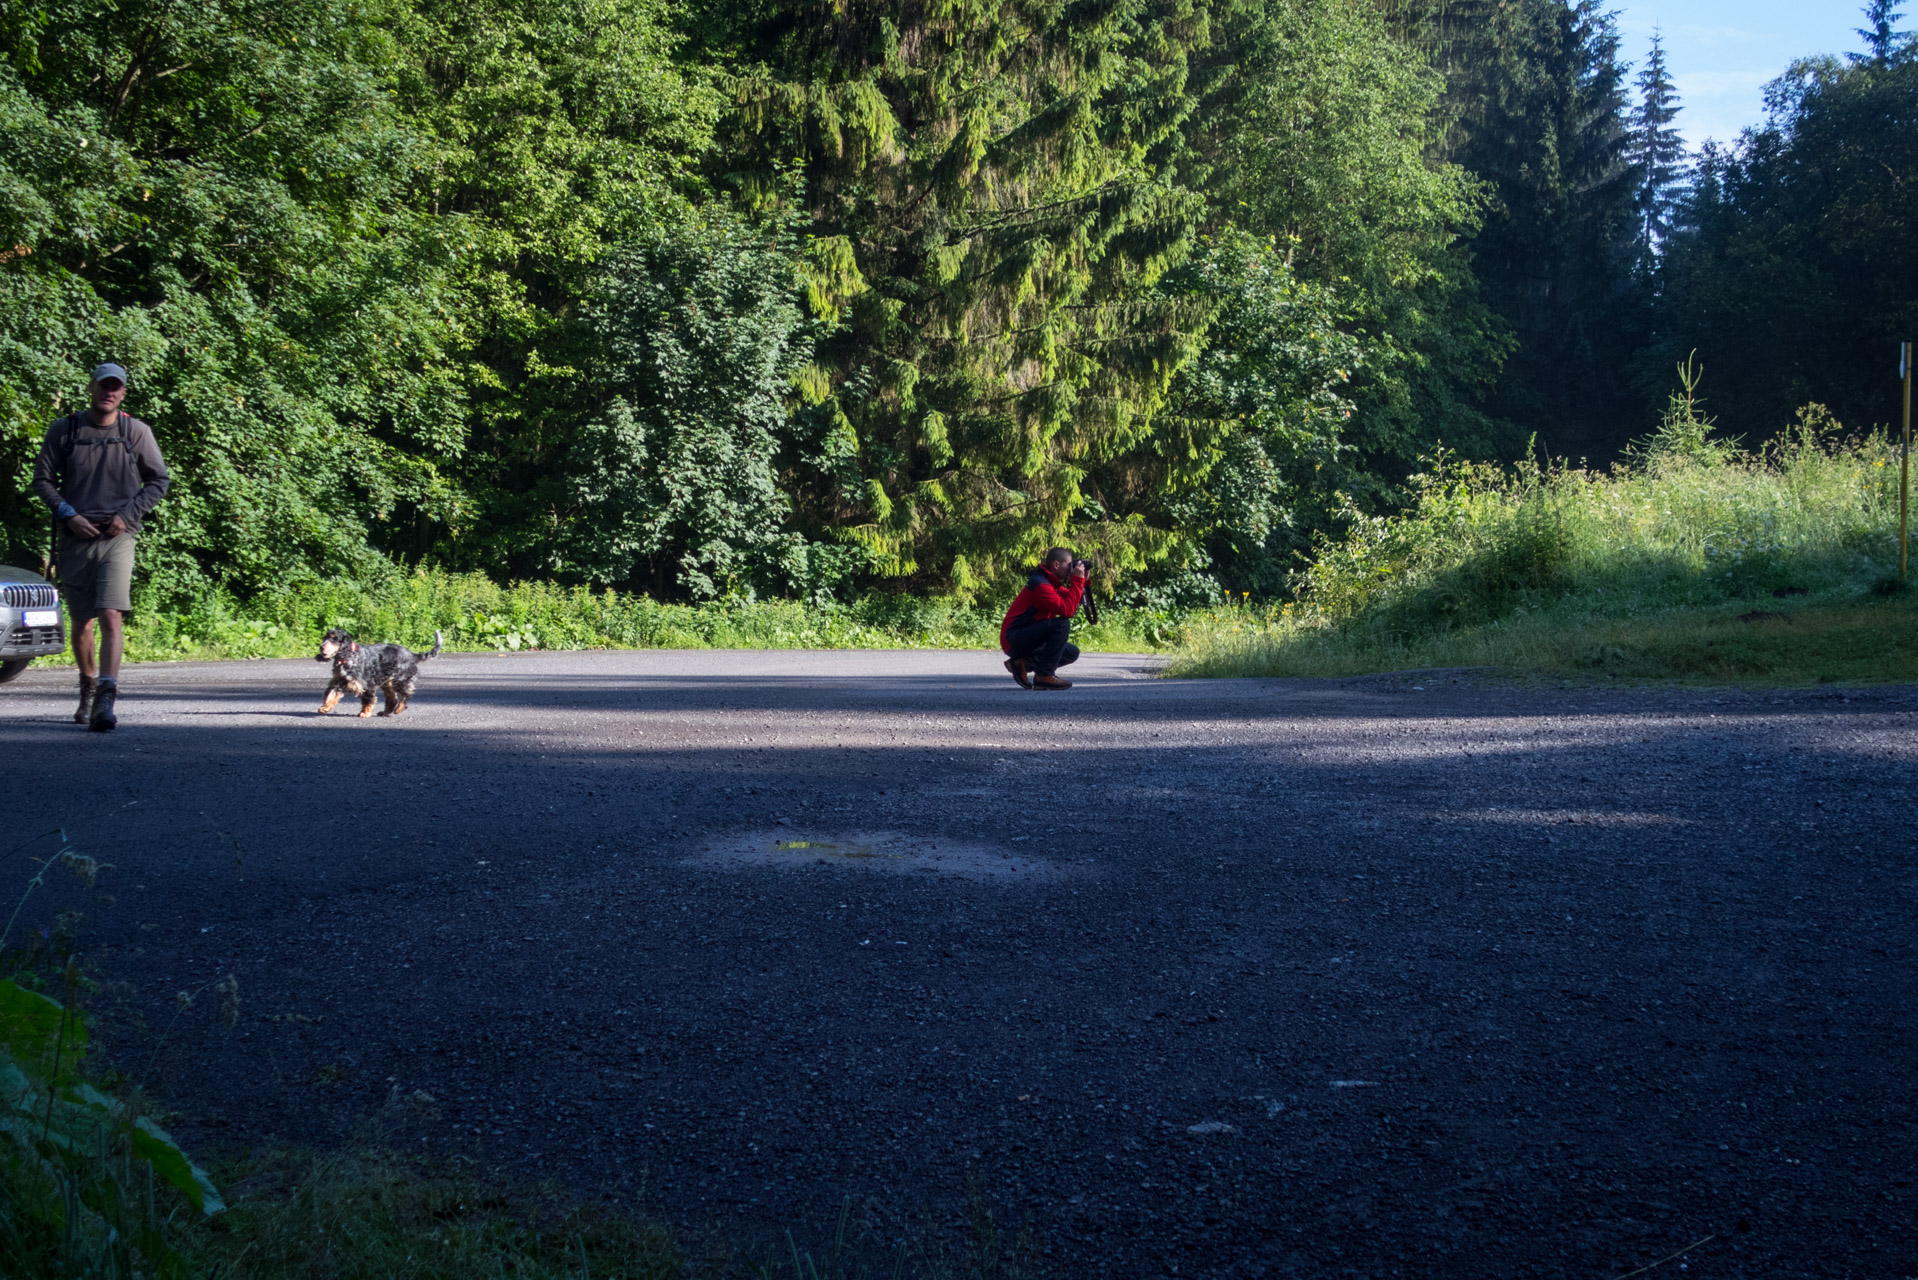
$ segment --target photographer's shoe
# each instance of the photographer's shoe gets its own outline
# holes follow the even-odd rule
[[[118,683],[112,678],[100,678],[94,694],[91,716],[88,725],[89,730],[95,732],[109,732],[118,725],[114,707]]]
[[[96,692],[97,682],[96,678],[82,675],[79,678],[79,702],[73,718],[75,724],[85,725],[90,722]]]
[[[1018,659],[1008,659],[1004,665],[1017,684],[1026,689],[1033,689],[1032,678],[1025,662]]]
[[[1032,687],[1039,690],[1062,690],[1072,688],[1071,682],[1053,675],[1042,675],[1033,676]]]

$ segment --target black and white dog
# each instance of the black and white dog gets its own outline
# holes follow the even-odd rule
[[[420,662],[439,654],[442,649],[442,634],[436,630],[433,650],[419,655],[398,644],[361,645],[344,629],[334,628],[325,633],[316,660],[332,664],[331,676],[319,713],[330,713],[346,693],[357,694],[361,701],[360,718],[372,716],[376,695],[384,695],[386,706],[380,715],[396,715],[405,710],[414,693]]]

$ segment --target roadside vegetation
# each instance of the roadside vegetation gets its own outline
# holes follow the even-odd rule
[[[1755,450],[1743,451],[1713,436],[1694,399],[1695,376],[1687,369],[1660,430],[1633,447],[1629,461],[1603,473],[1566,466],[1506,468],[1440,459],[1414,481],[1416,500],[1404,513],[1379,519],[1354,513],[1348,533],[1322,543],[1289,604],[1193,620],[1171,670],[1180,675],[1339,676],[1392,670],[1483,666],[1502,672],[1577,678],[1784,683],[1918,680],[1918,604],[1897,585],[1898,450],[1883,433],[1846,440],[1824,409],[1807,407],[1791,431]]]
[[[1344,533],[1323,538],[1292,579],[1286,603],[1104,608],[1096,626],[1081,620],[1074,637],[1089,651],[1170,653],[1170,674],[1190,676],[1338,676],[1435,667],[1482,667],[1503,674],[1599,679],[1796,683],[1918,680],[1918,598],[1896,588],[1898,449],[1883,432],[1850,436],[1821,406],[1806,406],[1788,431],[1750,451],[1720,436],[1699,406],[1696,369],[1684,367],[1662,424],[1608,471],[1525,462],[1509,468],[1438,455],[1411,483],[1407,509],[1382,518],[1348,507]],[[450,650],[499,651],[661,648],[996,648],[998,609],[962,600],[872,593],[851,602],[737,598],[679,604],[615,590],[532,582],[498,585],[479,573],[388,572],[376,585],[315,581],[243,602],[215,591],[168,610],[150,593],[129,625],[129,656],[138,661],[309,656],[326,627],[345,626],[363,638],[427,647],[438,629]]]
[[[1767,433],[1812,399],[1859,427],[1897,412],[1891,356],[1918,282],[1905,196],[1917,175],[1918,47],[1892,0],[1867,0],[1858,51],[1799,60],[1767,88],[1767,118],[1730,144],[1686,150],[1675,67],[1588,0],[1212,0],[1099,9],[779,0],[246,0],[182,8],[168,0],[0,0],[0,560],[32,567],[48,552],[49,515],[25,487],[43,437],[104,358],[130,369],[129,410],[152,423],[174,485],[142,530],[135,658],[299,655],[329,623],[419,645],[440,628],[456,647],[986,645],[1024,566],[1055,542],[1088,555],[1109,621],[1085,637],[1094,648],[1167,648],[1186,630],[1193,669],[1348,669],[1400,656],[1566,668],[1581,653],[1620,675],[1758,670],[1761,657],[1720,662],[1738,629],[1646,640],[1649,614],[1701,600],[1662,585],[1707,538],[1598,510],[1653,482],[1506,472],[1536,432],[1551,456],[1609,460],[1657,423],[1671,364],[1696,351],[1741,429]],[[1566,522],[1558,576],[1437,607],[1446,554],[1549,507]],[[1839,658],[1896,602],[1830,625]],[[1451,502],[1487,529],[1431,535]],[[1227,602],[1295,609],[1252,628]],[[1851,575],[1791,609],[1837,607]],[[1564,635],[1525,641],[1549,601]]]
[[[685,648],[831,649],[840,648],[997,648],[1000,609],[953,600],[872,594],[853,602],[731,599],[694,604],[663,602],[644,595],[526,581],[502,587],[482,575],[422,571],[393,577],[376,587],[321,582],[242,603],[222,594],[205,596],[178,609],[143,608],[129,619],[127,653],[133,661],[190,660],[312,656],[325,629],[342,625],[364,641],[397,641],[418,649],[430,648],[435,630],[443,632],[449,650],[478,651]],[[1187,616],[1169,611],[1107,606],[1096,624],[1081,623],[1074,632],[1085,647],[1108,651],[1150,651],[1175,643]]]

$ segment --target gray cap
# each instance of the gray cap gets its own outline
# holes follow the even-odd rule
[[[97,383],[109,378],[119,380],[124,386],[128,381],[128,376],[124,368],[118,364],[109,362],[101,364],[94,369],[91,378],[92,382]]]

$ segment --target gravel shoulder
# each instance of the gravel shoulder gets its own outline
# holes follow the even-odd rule
[[[1693,1276],[1917,1275],[1918,845],[1912,834],[1918,688],[1719,691],[1518,689],[1444,673],[1347,681],[1160,681],[1140,656],[1088,655],[1064,695],[1018,691],[988,653],[699,651],[442,657],[426,666],[415,708],[396,720],[315,716],[325,671],[312,661],[144,665],[127,670],[118,734],[88,735],[69,723],[71,673],[35,670],[0,690],[0,740],[13,762],[9,815],[22,834],[57,826],[113,869],[86,908],[107,1022],[124,1057],[152,1052],[180,991],[236,974],[244,1012],[230,1032],[200,1007],[164,1036],[155,1074],[194,1142],[334,1141],[376,1121],[392,1140],[574,1188],[749,1244],[825,1238],[848,1196],[866,1249],[963,1220],[975,1195],[1009,1233],[1030,1226],[1032,1272],[1055,1276],[1618,1276],[1710,1236],[1682,1259]],[[36,911],[81,898],[64,882]]]

